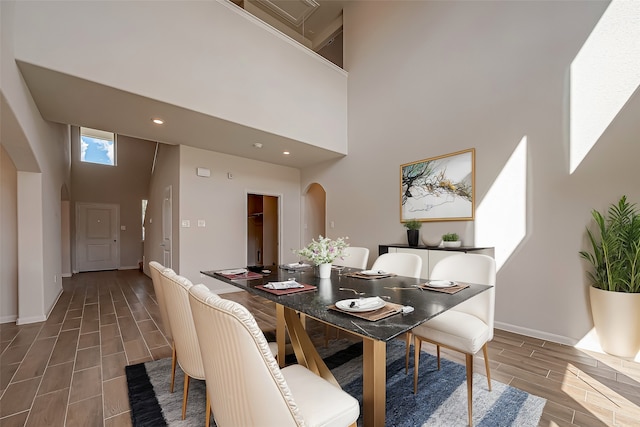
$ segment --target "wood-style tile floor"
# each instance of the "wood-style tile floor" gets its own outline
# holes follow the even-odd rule
[[[114,271],[77,274],[63,281],[64,292],[46,322],[19,326],[9,323],[0,325],[0,426],[131,426],[124,369],[127,365],[171,356],[170,348],[164,336],[151,280],[139,271]],[[489,352],[493,379],[548,399],[540,426],[640,426],[640,364],[634,362],[503,331],[496,330]],[[245,305],[251,310],[263,330],[275,330],[275,310],[272,302],[241,292],[223,295]],[[319,346],[322,342],[324,328],[310,320],[307,326]],[[484,363],[481,357],[476,357],[475,372],[484,373]],[[443,356],[462,363],[464,359],[457,354],[443,351]],[[426,344],[424,350],[435,350]]]

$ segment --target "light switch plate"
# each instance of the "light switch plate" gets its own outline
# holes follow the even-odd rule
[[[188,220],[182,220],[181,222],[181,226],[184,228],[186,228],[190,227],[190,221]]]
[[[206,224],[205,220],[199,219],[197,222],[197,226],[200,227],[205,227],[206,225]]]

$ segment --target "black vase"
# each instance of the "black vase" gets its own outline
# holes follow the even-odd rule
[[[407,237],[409,246],[414,247],[418,246],[419,238],[419,230],[407,230]]]

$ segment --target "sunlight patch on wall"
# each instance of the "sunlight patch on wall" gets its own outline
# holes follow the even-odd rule
[[[476,210],[475,238],[476,246],[487,246],[495,248],[496,267],[499,270],[525,237],[527,220],[526,213],[527,163],[527,136],[525,135],[518,144],[511,156]]]
[[[608,7],[573,61],[570,68],[570,122],[569,126],[570,162],[570,173],[573,173],[640,84],[640,1],[613,0]]]

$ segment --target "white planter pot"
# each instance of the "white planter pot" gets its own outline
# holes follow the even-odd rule
[[[462,242],[460,241],[442,241],[443,247],[460,247]]]
[[[590,287],[590,297],[593,320],[600,344],[603,350],[610,354],[621,357],[635,357],[640,349],[640,293],[634,293],[612,292]]]
[[[330,263],[326,263],[324,264],[319,264],[318,266],[319,274],[319,278],[324,279],[330,278],[331,276],[331,270],[332,264]]]

